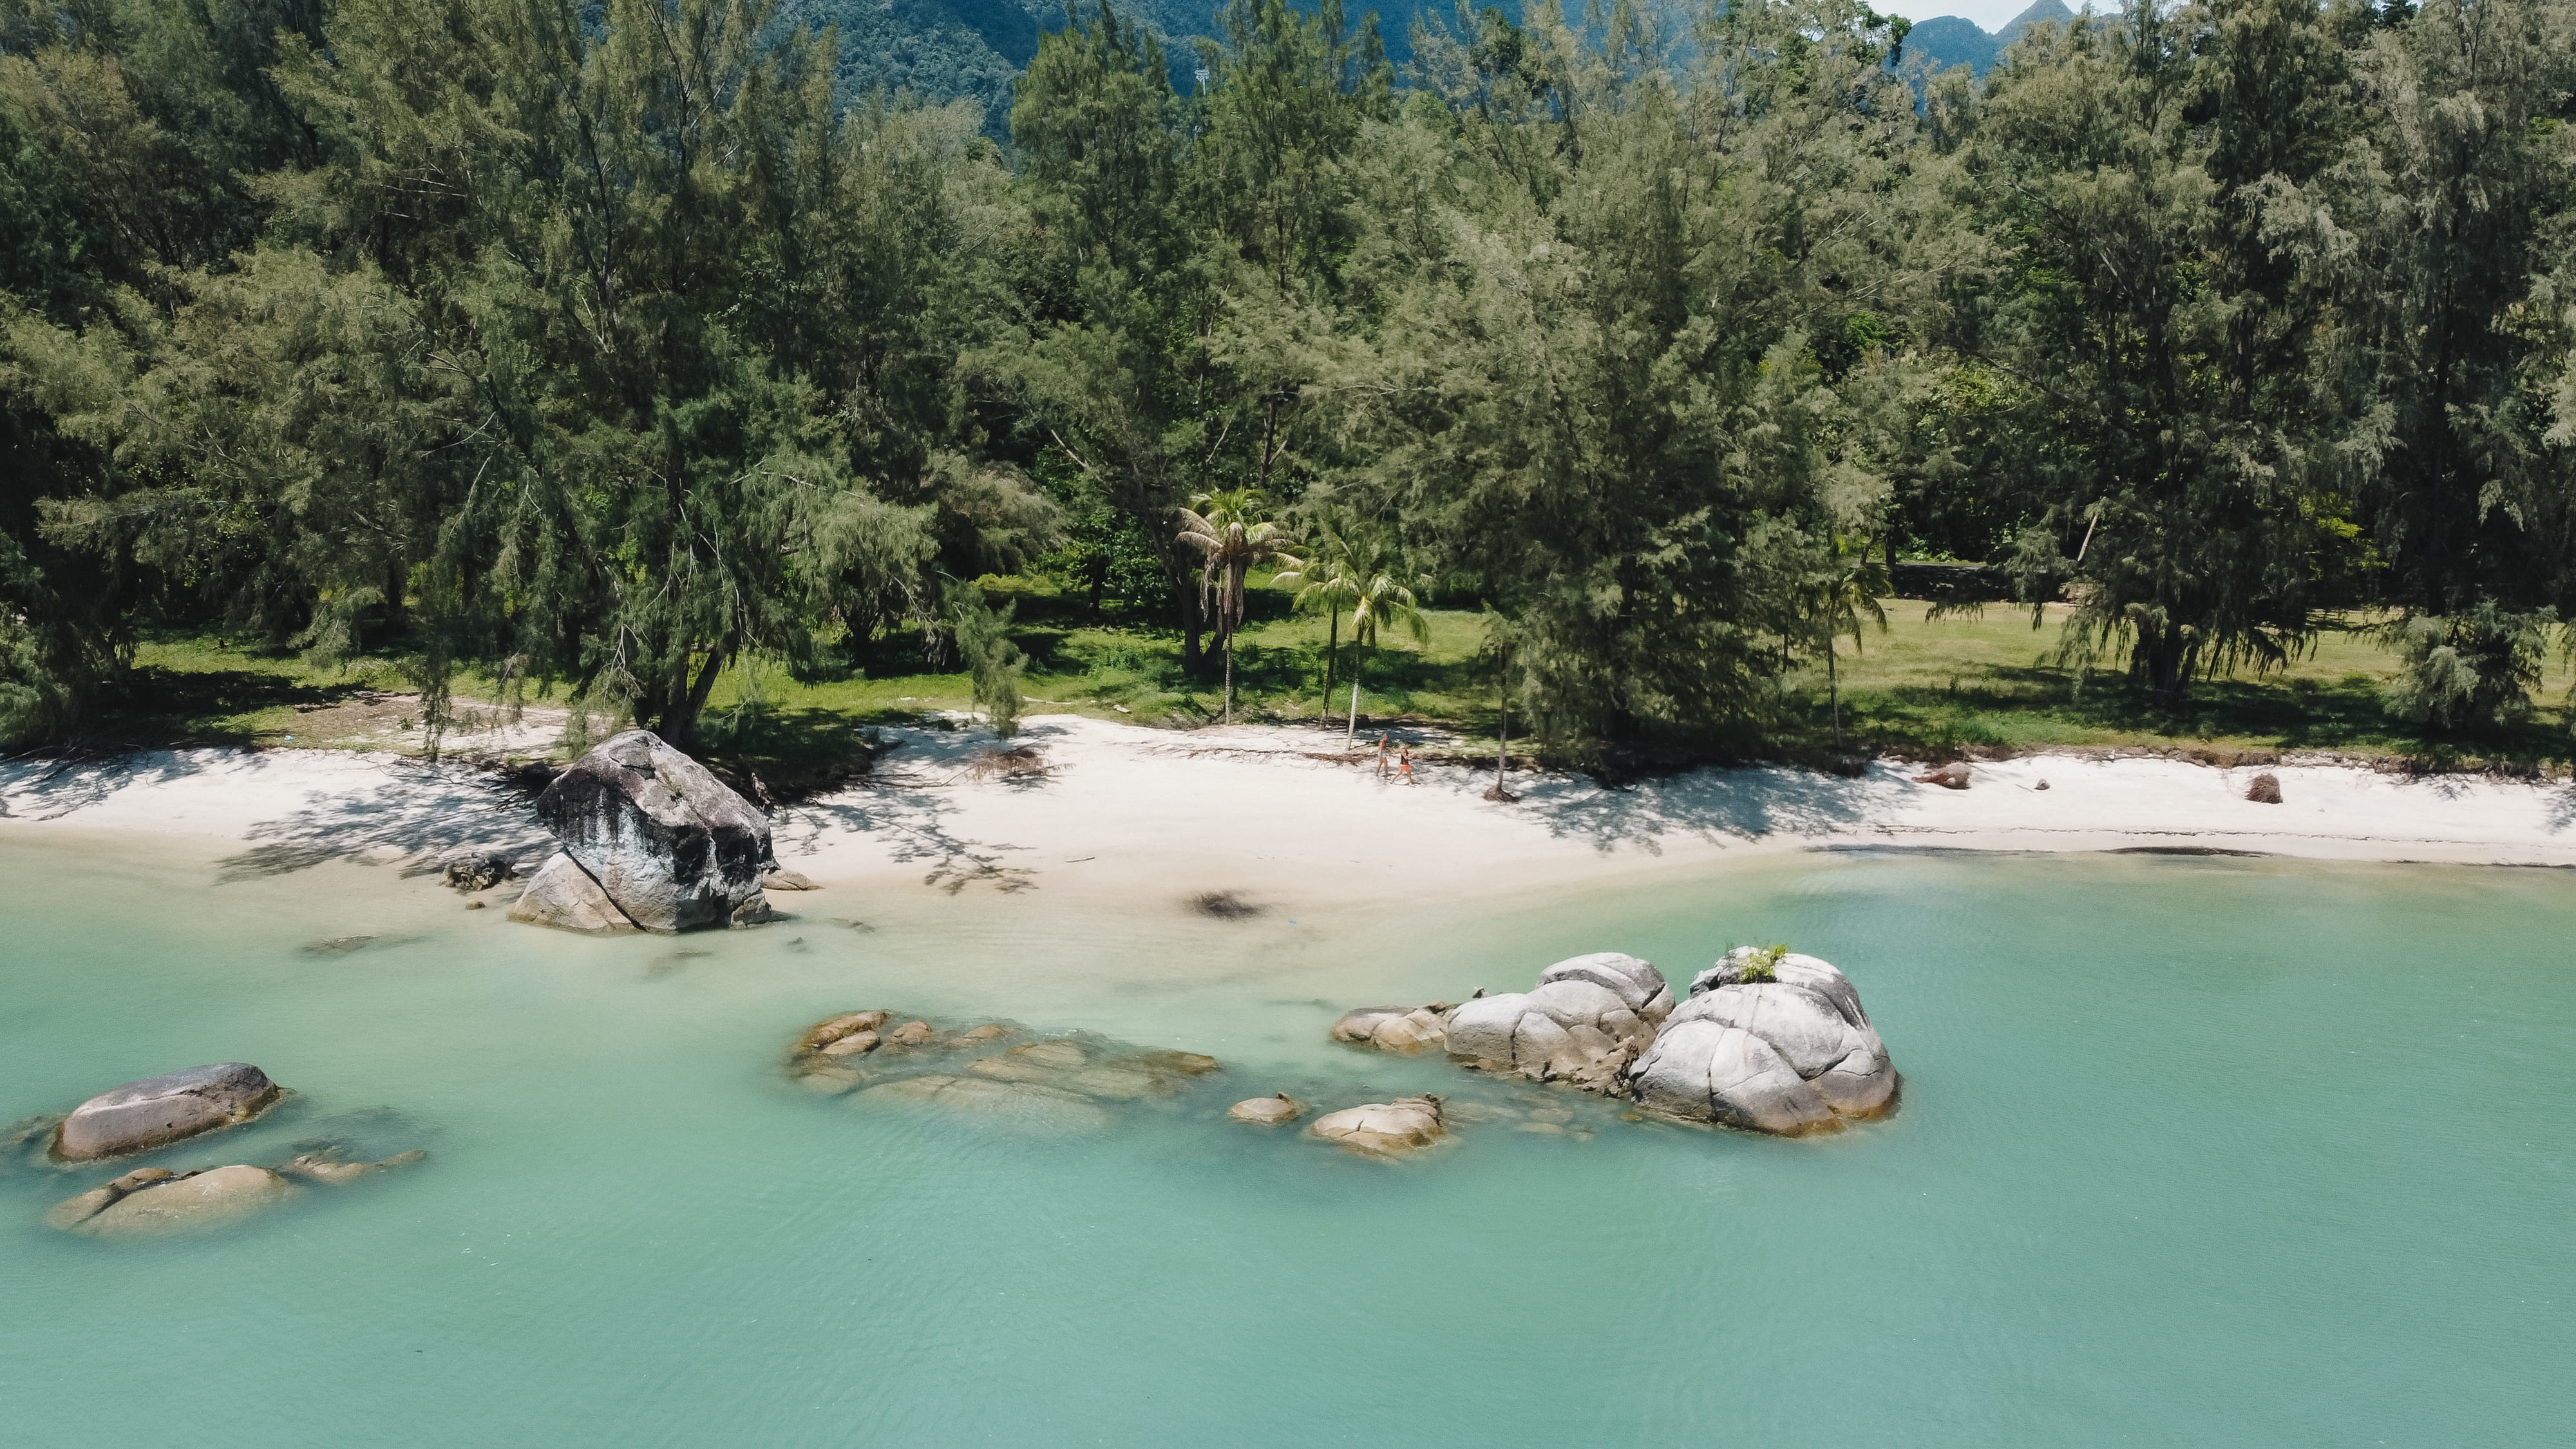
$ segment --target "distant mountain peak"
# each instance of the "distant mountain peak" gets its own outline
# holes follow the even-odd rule
[[[2070,26],[2076,17],[2075,12],[2060,0],[2034,0],[2034,3],[1995,32],[1999,40],[2007,43],[2026,27],[2034,23],[2047,22]]]

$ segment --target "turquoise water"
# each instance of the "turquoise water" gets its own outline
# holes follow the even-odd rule
[[[200,1061],[250,1059],[296,1090],[303,1123],[381,1105],[410,1115],[433,1155],[419,1169],[300,1202],[219,1237],[108,1244],[43,1229],[43,1206],[106,1173],[0,1175],[0,1439],[33,1445],[182,1430],[193,1445],[528,1445],[2547,1444],[2576,1434],[2565,1373],[2576,1330],[2574,883],[2560,873],[2127,857],[1797,855],[1599,894],[1331,920],[1206,922],[1170,908],[1083,916],[1036,893],[795,898],[795,924],[676,941],[589,941],[515,927],[422,882],[351,864],[249,879],[128,841],[0,835],[0,1118],[60,1108],[123,1080]],[[1785,1142],[1616,1121],[1588,1141],[1472,1126],[1436,1157],[1391,1167],[1191,1115],[1141,1114],[1109,1134],[1035,1139],[805,1096],[779,1076],[780,1051],[808,1020],[879,1004],[958,1020],[993,1016],[1218,1054],[1239,1097],[1287,1086],[1340,1105],[1458,1081],[1442,1066],[1352,1053],[1321,1040],[1336,1007],[1523,987],[1548,960],[1599,948],[1644,954],[1681,982],[1728,943],[1787,940],[1846,968],[1907,1077],[1899,1115],[1832,1140]],[[243,1160],[299,1131],[292,1120],[160,1155],[173,1167]],[[298,948],[350,933],[381,939],[341,956]]]

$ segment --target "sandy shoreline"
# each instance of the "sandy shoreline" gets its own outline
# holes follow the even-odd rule
[[[2408,778],[2345,765],[2275,766],[2285,803],[2265,806],[2241,798],[2252,771],[2165,760],[2040,756],[1978,764],[1964,793],[1911,782],[1906,765],[1881,761],[1859,780],[1778,768],[1710,769],[1612,791],[1582,777],[1516,775],[1517,804],[1484,801],[1491,773],[1427,766],[1414,786],[1379,781],[1370,765],[1338,759],[1339,738],[1306,728],[1243,727],[1176,733],[1065,716],[1034,717],[1021,735],[1049,764],[1041,778],[977,779],[967,765],[992,740],[979,729],[893,731],[903,742],[869,785],[781,810],[775,819],[781,860],[820,882],[882,891],[1045,892],[1053,899],[1168,901],[1221,890],[1279,908],[1431,901],[1606,882],[1783,850],[1862,847],[2029,851],[2194,850],[2341,860],[2576,866],[2576,787],[2470,777]],[[492,844],[535,861],[548,840],[520,800],[480,770],[333,750],[146,752],[102,762],[15,761],[0,767],[0,831],[148,831],[227,847],[226,869],[265,874],[346,858],[426,871],[450,849]]]

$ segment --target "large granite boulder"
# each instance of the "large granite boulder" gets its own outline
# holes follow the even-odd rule
[[[1892,1109],[1899,1081],[1885,1046],[1864,1012],[1856,992],[1841,971],[1816,957],[1739,948],[1693,981],[1690,997],[1665,1022],[1659,1036],[1627,1072],[1630,1093],[1648,1109],[1674,1117],[1784,1135],[1832,1130],[1847,1121],[1880,1116]]]
[[[1618,953],[1596,953],[1559,962],[1543,970],[1533,991],[1472,998],[1449,1015],[1445,1043],[1452,1061],[1487,1070],[1512,1072],[1536,1080],[1565,1080],[1592,1091],[1618,1091],[1621,1073],[1652,1041],[1674,1004],[1667,982],[1650,963]]]
[[[134,1081],[92,1098],[75,1108],[53,1132],[52,1153],[59,1160],[82,1161],[129,1155],[251,1120],[280,1098],[282,1090],[257,1066],[236,1062],[201,1066]]]
[[[148,1168],[59,1203],[48,1215],[50,1225],[66,1231],[102,1237],[134,1237],[203,1230],[235,1222],[294,1195],[295,1188],[275,1171],[251,1165],[231,1165],[185,1175]]]
[[[776,865],[767,817],[700,765],[647,730],[630,730],[609,739],[557,774],[535,803],[538,814],[563,844],[564,857],[591,879],[614,908],[637,928],[662,933],[771,918],[761,881]],[[529,889],[532,897],[558,868],[551,861]],[[575,885],[559,875],[548,889],[568,895]]]

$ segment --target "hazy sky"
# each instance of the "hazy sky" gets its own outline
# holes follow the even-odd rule
[[[1913,3],[1895,7],[1881,6],[1881,13],[1899,15],[1918,21],[1941,16],[1958,16],[1972,21],[1991,32],[2027,8],[2032,0],[1913,0]],[[2070,9],[2081,9],[2079,0],[2065,0]],[[2097,9],[2115,8],[2097,4]]]

